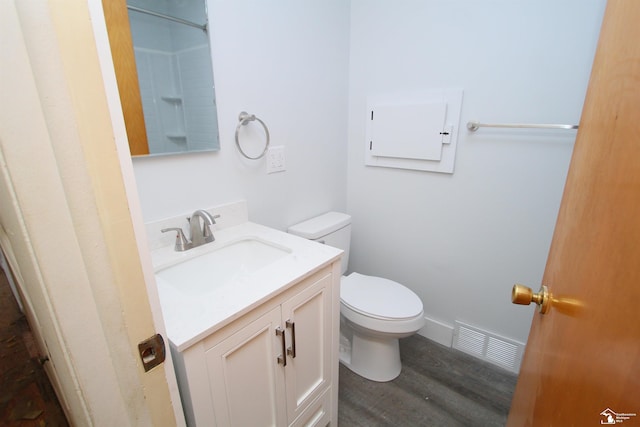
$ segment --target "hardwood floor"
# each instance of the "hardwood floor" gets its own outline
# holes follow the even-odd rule
[[[506,421],[517,378],[514,374],[461,352],[435,343],[419,335],[400,340],[403,369],[401,375],[391,382],[379,383],[366,380],[340,365],[339,412],[339,427],[356,426],[434,426],[438,427],[459,426],[504,426]]]
[[[11,291],[4,272],[0,269],[0,426],[7,427],[66,427],[68,424],[51,385],[38,358],[36,346],[25,317],[20,311]]]

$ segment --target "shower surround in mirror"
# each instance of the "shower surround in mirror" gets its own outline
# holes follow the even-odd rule
[[[207,19],[203,0],[128,0],[127,4],[139,83],[150,155],[186,152],[219,150],[218,128],[209,40],[207,31],[193,26],[143,12],[148,11],[196,24],[206,29]]]

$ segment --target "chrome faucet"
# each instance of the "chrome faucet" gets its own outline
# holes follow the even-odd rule
[[[177,233],[175,247],[174,247],[176,251],[185,251],[216,240],[215,239],[211,230],[210,227],[216,223],[215,219],[220,217],[220,215],[212,215],[208,212],[204,210],[197,210],[191,215],[193,216],[187,218],[190,228],[190,241],[185,237],[182,229],[177,227],[166,228],[161,230],[161,232],[176,231]],[[200,225],[200,217],[203,221],[202,228]]]
[[[219,218],[219,215],[214,216],[204,210],[196,210],[188,220],[190,225],[190,232],[191,244],[196,247],[206,243],[213,242],[215,239],[211,231],[210,227],[216,223],[214,218]],[[203,224],[201,228],[199,218],[202,218]]]

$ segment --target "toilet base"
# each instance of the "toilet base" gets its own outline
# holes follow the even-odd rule
[[[340,345],[340,362],[346,367],[355,373],[369,380],[380,382],[385,382],[393,380],[400,374],[402,367],[401,363],[398,338],[364,336],[352,331],[348,331],[352,333],[350,341],[350,347],[345,345]]]

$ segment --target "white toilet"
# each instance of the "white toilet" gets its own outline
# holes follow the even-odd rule
[[[340,361],[351,370],[365,378],[376,381],[391,381],[400,374],[401,364],[398,338],[411,336],[424,326],[423,304],[416,294],[401,284],[384,278],[368,276],[354,272],[341,278],[340,314]],[[349,256],[351,224],[351,217],[345,213],[330,212],[293,226],[288,229],[289,233],[336,247],[345,251],[342,260],[342,275],[346,272]]]

